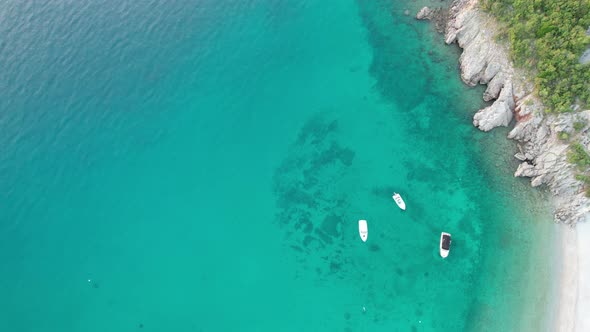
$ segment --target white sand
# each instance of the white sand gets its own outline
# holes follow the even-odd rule
[[[575,331],[590,331],[590,247],[590,215],[584,223],[578,223],[576,228],[577,234],[578,273],[578,290],[577,305],[576,309],[577,313]]]
[[[560,252],[557,258],[556,268],[559,276],[559,294],[555,304],[555,317],[552,331],[567,332],[586,332],[590,331],[590,287],[590,215],[587,221],[582,223],[577,224],[575,229],[564,226],[560,227]]]
[[[559,251],[555,266],[559,280],[558,285],[558,294],[555,305],[555,320],[552,325],[555,327],[551,330],[562,332],[575,332],[576,311],[576,307],[578,291],[578,281],[579,277],[578,270],[578,261],[577,230],[562,225],[559,229],[560,236]]]

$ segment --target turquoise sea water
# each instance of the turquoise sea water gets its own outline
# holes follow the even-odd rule
[[[541,330],[547,299],[548,269],[542,255],[548,251],[550,224],[543,219],[542,195],[511,176],[510,153],[515,148],[504,140],[505,130],[483,135],[471,126],[471,112],[481,106],[481,89],[468,89],[458,80],[457,49],[445,46],[430,26],[403,14],[406,7],[414,14],[422,3],[378,0],[312,1],[257,0],[247,1],[79,1],[26,1],[1,2],[0,46],[0,331],[505,331]],[[443,261],[437,254],[440,231],[453,233],[451,257]],[[368,219],[369,239],[363,244],[358,236],[357,219]],[[391,199],[393,190],[403,194],[409,209],[400,212]]]

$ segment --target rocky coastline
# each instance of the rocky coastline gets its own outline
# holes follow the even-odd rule
[[[517,141],[518,151],[514,157],[521,162],[514,175],[530,178],[532,187],[545,186],[551,191],[554,198],[554,221],[572,226],[581,221],[590,210],[590,200],[586,196],[583,183],[576,179],[576,166],[567,161],[568,142],[561,138],[576,139],[587,148],[590,146],[589,128],[590,110],[558,114],[548,114],[540,100],[534,93],[534,86],[531,78],[514,66],[510,59],[508,46],[495,40],[501,28],[495,18],[484,12],[478,5],[478,0],[454,0],[448,10],[422,8],[415,18],[432,20],[439,30],[440,22],[444,20],[444,37],[447,44],[457,43],[462,50],[460,61],[461,80],[468,85],[488,84],[482,98],[493,103],[480,110],[473,116],[473,124],[484,132],[500,126],[508,126],[515,122],[507,138]],[[587,124],[580,130],[574,130],[574,123],[583,121]]]

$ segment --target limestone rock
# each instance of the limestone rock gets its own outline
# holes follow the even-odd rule
[[[531,181],[531,185],[534,187],[537,187],[545,183],[544,182],[545,174],[534,177]]]
[[[514,175],[516,177],[532,177],[537,175],[537,173],[533,165],[530,164],[526,162],[522,162],[518,167]]]
[[[497,32],[494,18],[483,12],[476,6],[478,0],[456,0],[450,8],[445,41],[449,43],[456,41],[463,50],[460,59],[461,78],[466,84],[473,86],[480,84],[489,84],[483,96],[484,100],[489,101],[496,99],[492,105],[478,111],[474,116],[473,124],[485,132],[499,126],[508,126],[512,119],[515,106],[515,98],[513,92],[513,82],[514,70],[506,48],[496,43],[494,37]]]
[[[483,131],[487,131],[499,126],[508,126],[512,119],[516,119],[515,125],[508,134],[508,138],[518,141],[518,152],[513,156],[521,162],[513,175],[531,178],[531,185],[535,187],[546,185],[554,196],[555,209],[554,218],[556,222],[573,225],[590,213],[590,201],[585,195],[584,184],[575,179],[576,168],[567,161],[568,144],[557,137],[563,132],[590,149],[590,129],[588,125],[576,131],[574,124],[581,121],[590,123],[590,110],[581,112],[555,115],[545,113],[544,107],[534,92],[534,83],[512,65],[506,45],[498,44],[495,37],[499,30],[495,19],[482,11],[478,5],[478,0],[454,0],[449,9],[444,41],[448,44],[456,42],[463,50],[460,59],[461,79],[468,85],[488,84],[483,96],[484,100],[494,102],[474,115],[473,124]]]
[[[429,7],[425,6],[416,14],[416,19],[420,20],[429,19],[430,19],[431,11]]]
[[[443,8],[435,8],[423,7],[416,15],[416,19],[421,20],[429,20],[433,22],[435,27],[438,32],[443,33],[445,29],[447,21],[447,17],[448,11]]]
[[[487,87],[482,98],[486,101],[490,101],[499,97],[501,91],[504,86],[505,79],[504,74],[498,74],[500,75],[495,75],[489,82]]]
[[[508,81],[502,90],[497,100],[491,105],[477,112],[474,117],[473,124],[481,130],[488,131],[499,126],[508,126],[508,125],[512,119],[512,114],[514,107],[514,102],[512,92],[512,86],[510,81]]]

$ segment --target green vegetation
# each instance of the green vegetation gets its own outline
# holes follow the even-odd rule
[[[584,146],[578,142],[570,144],[570,149],[567,154],[567,158],[568,162],[575,164],[582,170],[584,170],[590,166],[590,156],[585,150]]]
[[[571,144],[568,152],[567,157],[568,162],[578,165],[579,169],[585,173],[581,174],[576,174],[575,177],[577,180],[583,182],[586,196],[590,198],[590,172],[588,172],[588,166],[590,166],[590,155],[586,151],[583,145],[578,142]]]
[[[586,127],[587,123],[586,122],[582,120],[579,120],[575,122],[573,126],[575,131],[578,132],[582,130],[582,129]]]
[[[585,193],[587,197],[590,197],[590,175],[578,174],[574,177],[578,180],[584,183],[585,187]]]
[[[482,8],[493,14],[505,25],[505,29],[497,34],[496,41],[509,41],[512,58],[516,65],[529,71],[535,78],[536,92],[547,108],[547,112],[569,112],[573,104],[578,104],[584,108],[590,105],[590,65],[579,64],[579,58],[590,44],[590,37],[585,34],[590,25],[590,0],[480,0]],[[566,156],[569,162],[577,165],[582,174],[576,175],[576,179],[584,183],[586,194],[590,198],[590,156],[581,143],[573,142]],[[574,124],[574,132],[580,132],[589,125],[585,120],[578,119]],[[569,141],[574,133],[560,132],[556,134],[560,140]]]
[[[578,180],[582,182],[590,184],[590,176],[589,176],[582,174],[578,174],[574,177]]]
[[[531,71],[536,75],[535,82],[537,92],[550,112],[565,112],[571,110],[571,105],[578,101],[584,106],[590,103],[590,65],[580,65],[578,60],[585,49],[590,43],[590,37],[586,36],[585,32],[590,25],[590,0],[481,0],[482,7],[495,15],[498,19],[506,24],[506,30],[499,35],[498,39],[504,39],[505,35],[510,42],[513,60],[518,65]]]
[[[559,132],[558,134],[558,138],[563,141],[567,141],[569,138],[569,134],[566,132]]]

